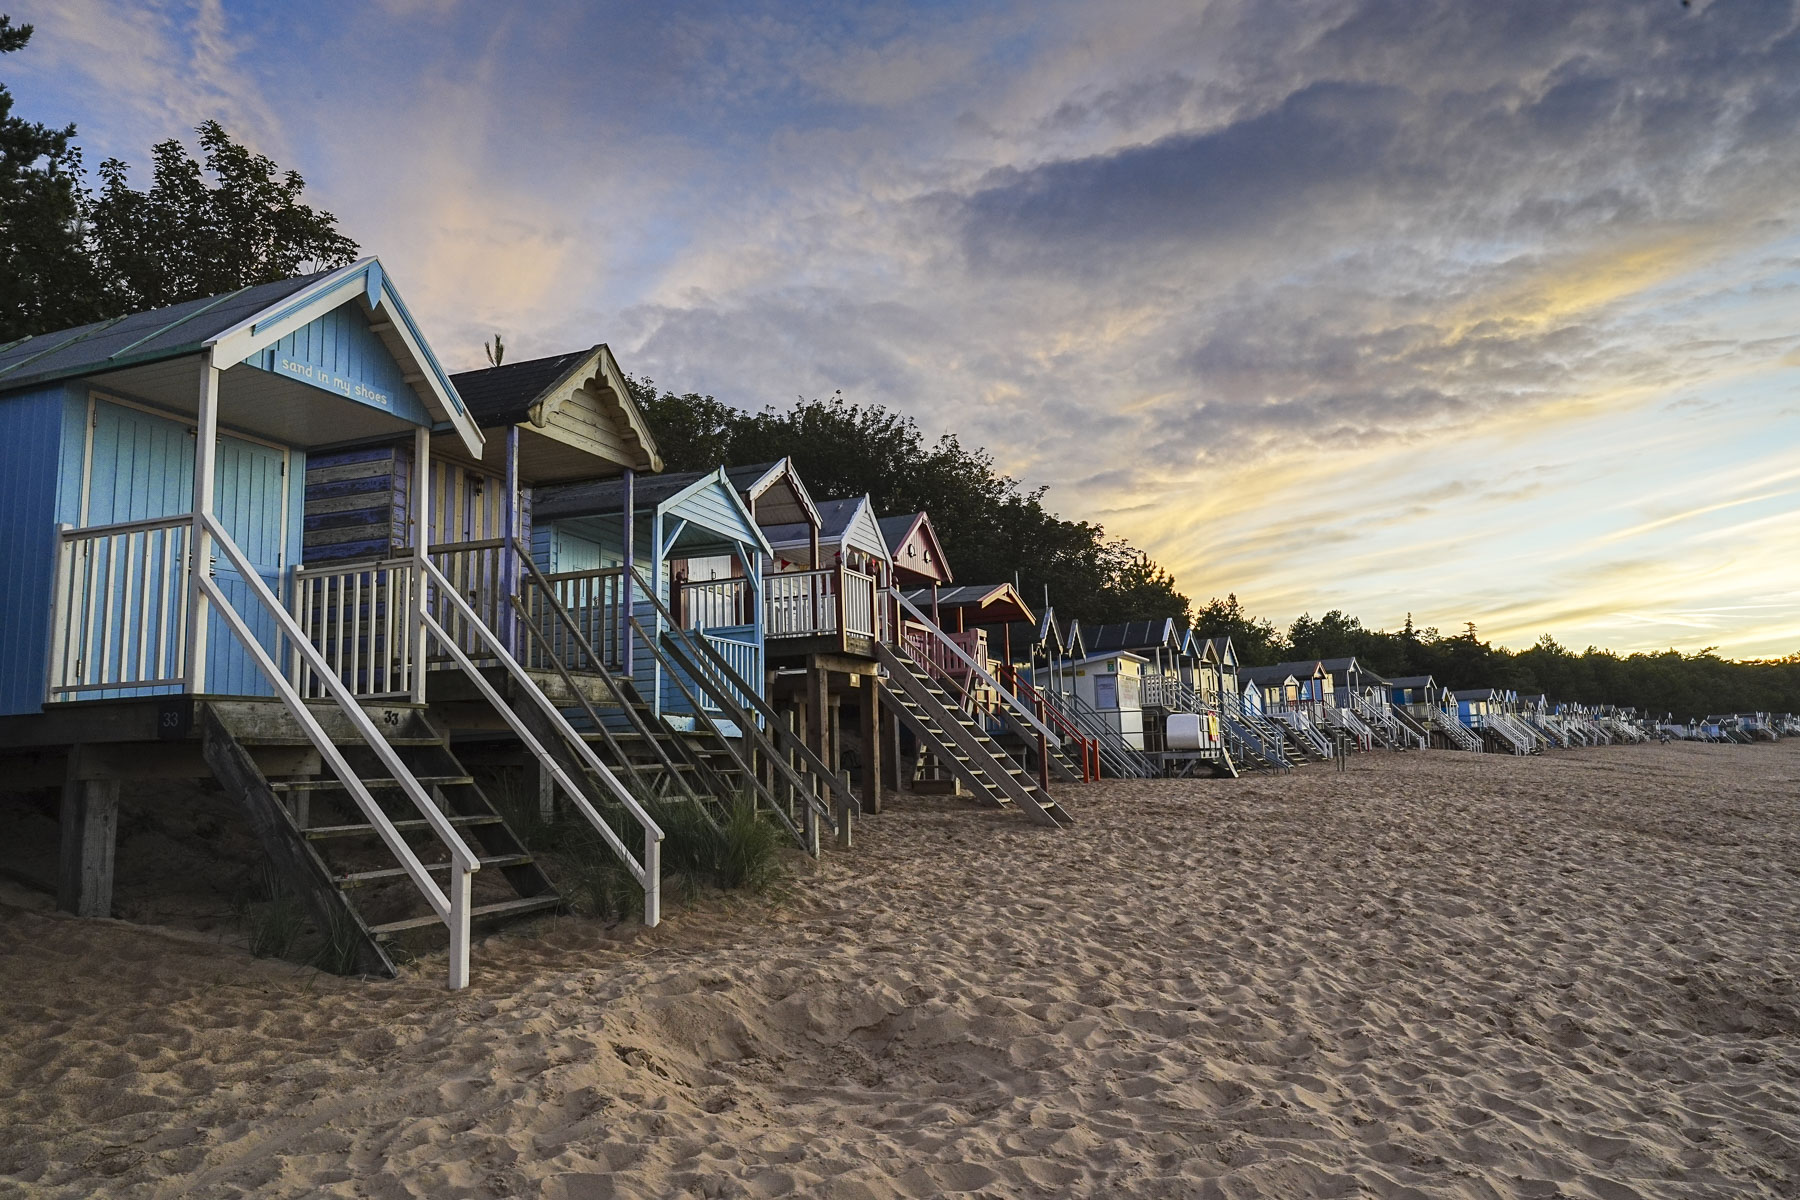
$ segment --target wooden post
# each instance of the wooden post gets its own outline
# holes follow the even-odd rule
[[[426,599],[428,590],[422,566],[428,558],[432,533],[430,429],[421,425],[415,429],[413,493],[413,549],[421,568],[413,590],[413,611],[410,615],[412,644],[411,702],[421,704],[425,702],[425,678],[427,673],[429,638],[423,618],[427,610]]]
[[[498,599],[498,609],[502,628],[496,631],[510,653],[522,658],[524,647],[519,643],[516,613],[508,598],[518,594],[522,566],[516,560],[515,541],[521,536],[520,523],[518,458],[520,431],[516,424],[508,427],[507,435],[502,523],[504,544],[501,548],[501,584],[504,595]]]
[[[61,806],[61,852],[58,876],[58,909],[83,917],[107,917],[111,915],[118,804],[120,782],[116,779],[85,780],[74,778],[81,755],[80,746],[70,751],[68,780],[64,783]]]
[[[863,750],[861,802],[864,812],[878,815],[882,810],[883,751],[880,696],[877,676],[869,675],[864,677],[861,698],[860,727]]]
[[[632,596],[634,585],[635,555],[635,522],[634,471],[627,467],[623,473],[623,528],[622,543],[624,567],[621,578],[619,626],[619,639],[622,673],[627,680],[633,676],[633,657],[630,621],[633,607]],[[653,562],[651,585],[656,586],[656,567]]]
[[[805,739],[808,746],[828,770],[833,770],[829,740],[827,701],[829,682],[826,670],[809,664],[806,670],[806,690],[804,719],[806,727]]]
[[[203,521],[214,512],[218,393],[221,372],[207,356],[203,361],[199,387],[192,506],[193,519],[190,540],[190,574],[188,582],[187,681],[186,691],[191,694],[204,693],[206,686],[208,615],[208,603],[200,584],[203,574],[211,571],[212,541]]]
[[[896,793],[903,789],[904,777],[902,772],[901,737],[900,721],[897,715],[884,710],[882,714],[886,729],[883,738],[884,751],[883,758],[885,782]]]

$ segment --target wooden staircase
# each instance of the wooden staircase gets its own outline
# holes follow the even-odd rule
[[[1431,712],[1431,726],[1441,731],[1450,742],[1459,749],[1471,752],[1482,752],[1484,748],[1483,739],[1454,715],[1444,710],[1433,708]]]
[[[1229,691],[1224,694],[1220,714],[1222,723],[1228,733],[1238,744],[1240,762],[1260,769],[1291,770],[1294,764],[1284,738],[1242,707],[1241,699]]]
[[[1055,828],[1072,824],[1072,819],[1053,797],[988,735],[973,716],[963,711],[931,677],[927,669],[904,652],[877,641],[875,645],[877,660],[888,673],[882,684],[898,718],[930,753],[981,800],[1001,807],[1015,806],[1041,823]]]
[[[203,701],[198,704],[203,755],[225,791],[238,797],[268,857],[321,933],[332,942],[336,964],[358,973],[392,976],[397,972],[388,948],[404,935],[427,933],[444,925],[339,779],[315,759],[300,773],[268,775],[258,766],[251,747],[279,747],[304,752],[313,746],[299,724],[271,704],[241,705]],[[554,911],[565,903],[510,825],[453,754],[447,738],[416,709],[387,706],[377,728],[453,829],[473,843],[481,869],[472,878],[471,923],[488,924]],[[388,819],[433,876],[447,876],[453,866],[447,850],[401,792],[400,785],[332,705],[308,706]]]

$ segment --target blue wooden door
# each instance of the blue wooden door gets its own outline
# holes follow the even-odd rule
[[[194,443],[190,425],[129,406],[96,399],[90,428],[89,469],[83,524],[91,526],[161,518],[191,511]],[[271,591],[279,598],[285,539],[285,451],[225,434],[219,438],[215,470],[215,513]],[[206,691],[217,694],[270,695],[273,691],[222,617],[210,621]],[[273,615],[252,599],[247,581],[220,555],[214,554],[214,580],[267,650],[276,645]]]

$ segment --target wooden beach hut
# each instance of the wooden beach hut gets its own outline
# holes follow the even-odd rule
[[[429,479],[434,443],[478,463],[488,454],[487,439],[376,258],[348,266],[15,342],[0,350],[0,453],[5,453],[10,571],[0,578],[0,765],[64,787],[63,907],[88,916],[106,914],[119,789],[126,780],[212,776],[239,800],[267,855],[321,927],[350,937],[357,970],[393,972],[387,940],[442,924],[450,933],[450,986],[468,982],[471,923],[546,909],[561,902],[425,714],[429,660],[457,641],[445,628],[473,614],[425,551],[434,522],[429,489],[416,489],[406,519],[364,557],[305,564],[307,465],[346,443],[411,440],[415,477]],[[641,851],[608,828],[609,843],[644,891],[646,923],[659,920],[660,829],[602,765],[579,781],[563,773],[558,783],[600,830],[596,802],[618,808]],[[584,752],[580,735],[551,707],[531,744],[539,760]],[[491,636],[480,647],[487,661],[519,670],[507,646]],[[358,846],[362,868],[342,867],[337,846]],[[330,624],[315,619],[319,594],[335,596]]]

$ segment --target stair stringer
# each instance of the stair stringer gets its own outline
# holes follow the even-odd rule
[[[399,972],[358,911],[335,882],[332,871],[294,823],[286,805],[277,798],[268,781],[246,749],[209,704],[200,703],[201,754],[226,793],[238,796],[252,827],[270,862],[304,907],[317,930],[349,932],[354,942],[357,972],[391,978]]]
[[[905,696],[940,728],[935,730],[926,725],[904,704],[894,704],[894,711],[908,724],[914,734],[953,771],[965,775],[965,780],[977,793],[1012,801],[1041,824],[1057,827],[1073,822],[1047,793],[1040,798],[1035,787],[1028,788],[944,706],[931,693],[919,676],[916,667],[883,643],[875,643],[877,661],[890,673],[884,687],[897,696]],[[965,763],[955,750],[968,757]]]

